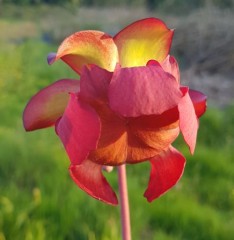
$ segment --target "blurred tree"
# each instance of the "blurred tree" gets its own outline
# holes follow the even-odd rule
[[[227,8],[234,7],[234,0],[213,0],[212,3],[213,1],[213,5],[223,8]]]
[[[77,0],[65,0],[67,1],[61,0],[0,0],[2,3],[13,3],[18,5],[33,4],[45,3],[48,4],[77,4],[81,1]],[[90,1],[92,0],[88,0]]]
[[[94,0],[86,0],[85,3],[85,5],[90,6],[92,6],[94,4]]]
[[[163,11],[178,13],[185,13],[193,10],[200,7],[209,6],[214,6],[222,8],[234,8],[234,0],[110,0],[65,0],[67,1],[61,0],[0,0],[0,6],[5,3],[11,3],[19,5],[44,3],[49,4],[66,5],[77,6],[77,4],[87,6],[117,6],[115,5],[122,6],[141,6],[145,5],[149,11],[153,11],[157,8]]]
[[[156,5],[159,4],[157,3],[162,1],[151,0],[146,0],[146,5],[148,10],[150,11],[155,10],[156,6]]]

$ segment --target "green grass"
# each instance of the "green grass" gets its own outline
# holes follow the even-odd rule
[[[0,110],[1,114],[0,135],[0,239],[29,240],[76,240],[119,240],[121,236],[119,217],[119,208],[108,206],[91,198],[76,187],[70,178],[67,170],[69,162],[60,142],[52,129],[28,133],[24,131],[21,118],[24,107],[30,97],[41,88],[58,79],[67,77],[74,78],[78,77],[62,62],[55,63],[52,67],[47,66],[46,59],[47,53],[57,49],[52,45],[47,45],[35,39],[26,41],[20,44],[4,43],[0,44]],[[179,184],[165,195],[150,204],[142,196],[147,185],[149,172],[149,163],[128,166],[128,177],[132,224],[133,239],[178,240],[231,240],[234,236],[234,169],[233,158],[234,106],[224,110],[208,109],[207,113],[201,120],[196,152],[194,156],[190,156],[184,143],[179,139],[175,146],[187,156],[187,166],[183,177]],[[106,175],[117,192],[117,175],[115,171]]]

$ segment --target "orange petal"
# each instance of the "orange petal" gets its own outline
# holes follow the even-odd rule
[[[118,61],[118,55],[117,48],[111,36],[99,31],[80,31],[70,36],[63,41],[55,55],[51,54],[48,57],[48,61],[50,65],[55,61],[61,58],[65,62],[74,70],[79,74],[81,71],[83,65],[95,64],[105,69],[110,71],[114,70],[115,66]]]
[[[160,115],[156,115],[144,116],[136,118],[124,118],[117,115],[105,104],[95,103],[93,106],[97,112],[101,120],[101,134],[97,149],[93,151],[91,151],[88,158],[94,162],[99,164],[116,166],[125,163],[134,163],[144,161],[160,153],[164,150],[168,148],[171,143],[175,140],[179,133],[178,120],[179,116],[177,108],[174,108]]]
[[[108,204],[115,205],[119,204],[118,203],[117,197],[111,187],[102,173],[102,166],[94,163],[88,160],[86,160],[80,165],[71,165],[69,169],[70,173],[71,176],[75,183],[84,191],[94,198],[104,202]]]
[[[164,150],[168,148],[174,140],[175,140],[179,133],[178,120],[178,111],[175,107],[174,109],[168,111],[163,114],[159,115],[144,116],[130,119],[129,123],[128,140],[128,154],[127,163],[133,163],[139,161],[145,160],[159,154]]]
[[[96,104],[94,107],[98,114],[101,120],[101,134],[98,145],[97,149],[91,152],[88,158],[93,161],[99,164],[106,165],[113,165],[111,166],[119,165],[126,162],[127,152],[127,135],[126,131],[125,120],[117,115],[112,111],[109,108],[106,104]]]
[[[32,97],[25,108],[23,115],[23,120],[24,126],[27,131],[30,131],[42,128],[45,128],[54,125],[57,119],[61,117],[64,111],[69,100],[69,92],[78,92],[79,88],[79,81],[75,80],[67,79],[63,79],[56,82],[41,90],[35,95]]]
[[[166,25],[160,20],[156,18],[149,18],[137,21],[128,26],[118,33],[114,38],[114,40],[117,46],[119,54],[119,60],[122,67],[145,66],[149,60],[153,59],[161,62],[165,59],[169,52],[173,35],[173,30],[168,29]]]

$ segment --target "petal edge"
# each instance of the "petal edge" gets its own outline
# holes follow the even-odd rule
[[[177,183],[183,174],[184,168],[186,163],[185,159],[181,153],[171,146],[168,150],[159,155],[156,156],[150,160],[151,165],[151,169],[149,182],[148,187],[145,192],[143,196],[147,198],[148,202],[151,202],[165,193]]]
[[[67,79],[63,79],[57,81],[50,85],[42,89],[35,95],[30,99],[24,110],[23,115],[23,121],[24,127],[26,131],[31,131],[52,126],[56,123],[57,119],[61,117],[64,111],[69,100],[69,92],[79,92],[79,81],[75,80]]]
[[[114,40],[118,48],[119,54],[120,62],[123,67],[145,66],[147,62],[151,59],[161,62],[165,59],[169,52],[171,45],[173,34],[173,30],[168,29],[165,23],[159,19],[155,18],[147,18],[145,19],[139,20],[129,25],[122,30],[114,36]]]
[[[195,90],[189,89],[189,95],[193,103],[196,114],[199,119],[205,112],[207,107],[207,96],[200,92]]]
[[[117,205],[118,201],[116,195],[102,173],[102,166],[94,163],[93,162],[89,160],[85,160],[81,165],[71,165],[69,169],[70,174],[74,182],[84,191],[91,196],[96,199],[104,202],[111,205]]]
[[[80,74],[81,70],[84,65],[95,64],[107,70],[112,71],[115,67],[115,66],[118,61],[118,55],[117,48],[114,42],[112,37],[105,33],[100,31],[89,30],[77,32],[66,38],[59,47],[56,56],[52,55],[48,55],[48,61],[50,64],[57,60],[61,58],[64,62],[68,64],[73,70]]]
[[[181,90],[184,96],[181,100],[178,105],[179,115],[179,125],[184,139],[186,143],[189,147],[191,154],[193,154],[195,149],[196,144],[197,132],[199,125],[198,121],[193,104],[191,99],[189,95],[189,88],[187,87],[181,87]]]

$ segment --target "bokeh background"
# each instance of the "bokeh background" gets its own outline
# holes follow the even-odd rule
[[[84,29],[98,29],[113,34],[136,19],[152,16],[162,18],[170,28],[175,28],[175,33],[172,50],[180,64],[182,82],[208,95],[208,111],[201,119],[196,152],[192,157],[180,137],[174,144],[187,157],[187,164],[183,178],[173,189],[159,199],[150,204],[142,196],[147,185],[150,167],[148,162],[127,167],[133,240],[234,240],[234,75],[234,0],[114,0],[71,0],[67,1],[57,0],[0,0],[0,240],[121,240],[121,233],[119,219],[119,208],[108,206],[91,198],[81,191],[71,180],[68,174],[69,161],[62,146],[53,129],[49,129],[28,133],[24,131],[22,124],[22,112],[29,98],[40,89],[60,78],[77,78],[76,74],[60,61],[49,67],[46,62],[46,57],[49,52],[56,50],[60,42],[71,33]],[[116,191],[118,190],[116,170],[106,176]]]

